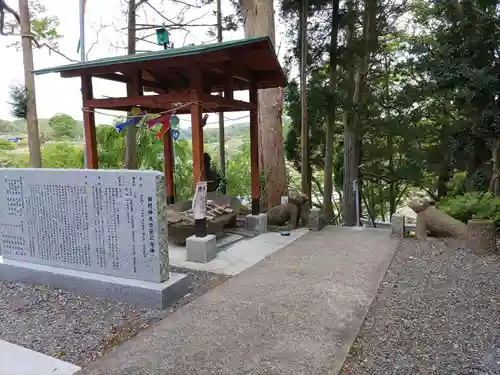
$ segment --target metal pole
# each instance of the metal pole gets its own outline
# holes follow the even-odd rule
[[[307,47],[307,27],[308,5],[308,0],[302,0],[302,7],[300,15],[300,36],[301,56],[300,61],[301,105],[301,191],[311,199],[311,195],[309,179],[309,162],[308,158],[309,154],[308,145],[308,136],[307,93],[306,71]]]
[[[224,195],[226,192],[226,166],[225,143],[225,136],[224,119],[223,112],[219,112],[219,142],[220,164],[221,176],[223,180],[222,183],[221,191]],[[222,33],[222,19],[221,0],[217,0],[217,39],[220,44],[223,40]],[[222,92],[218,94],[222,97]]]
[[[79,4],[80,34],[80,58],[81,62],[86,62],[85,36],[85,16],[84,18],[85,10],[85,0],[79,0]],[[86,141],[85,130],[83,127],[83,137],[82,137],[84,145],[84,167],[88,169],[88,164],[86,150]]]
[[[360,219],[360,203],[359,184],[358,180],[354,180],[356,181],[353,181],[353,189],[356,195],[355,194],[356,201],[355,199],[356,208],[357,226],[361,226]]]

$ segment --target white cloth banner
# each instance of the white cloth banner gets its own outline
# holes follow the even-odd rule
[[[194,197],[192,205],[192,208],[195,220],[206,219],[206,206],[207,186],[207,182],[205,181],[203,182],[199,182],[196,184],[196,188]]]

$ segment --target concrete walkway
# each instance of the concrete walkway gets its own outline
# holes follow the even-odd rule
[[[320,232],[310,232],[217,288],[200,297],[77,374],[82,375],[139,375],[144,374],[209,375],[308,374],[337,374],[360,327],[399,242],[397,238],[391,238],[387,230],[328,227]]]

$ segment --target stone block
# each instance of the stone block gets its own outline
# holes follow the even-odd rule
[[[247,215],[245,225],[246,229],[252,231],[259,233],[266,233],[268,230],[267,218],[267,214],[263,213],[261,213],[257,215]]]
[[[423,211],[418,213],[417,212],[416,228],[415,233],[417,238],[422,240],[426,240],[427,238],[427,230],[426,215],[425,211]]]
[[[187,238],[186,241],[187,261],[194,262],[205,263],[209,262],[215,258],[217,254],[216,243],[216,235],[208,235],[204,237],[197,237],[193,235]]]
[[[309,215],[309,229],[312,231],[318,231],[324,228],[326,225],[322,211],[316,207],[312,207],[310,210]]]
[[[391,218],[391,234],[393,235],[397,235],[403,238],[405,234],[405,218],[404,216],[396,215],[392,215]]]

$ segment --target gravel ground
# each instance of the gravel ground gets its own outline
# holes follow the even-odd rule
[[[103,355],[151,324],[188,303],[192,300],[225,281],[228,277],[205,272],[182,269],[172,267],[171,271],[189,273],[192,279],[189,293],[173,305],[164,310],[135,309],[122,303],[96,298],[73,294],[63,291],[42,286],[18,283],[0,282],[0,339],[29,348],[36,351],[59,358],[83,367],[93,360]]]
[[[479,375],[500,374],[500,255],[478,256],[465,249],[459,242],[447,239],[430,239],[426,242],[406,238],[400,246],[366,318],[365,322],[353,346],[341,372],[342,375],[382,374],[386,375],[401,374]]]

